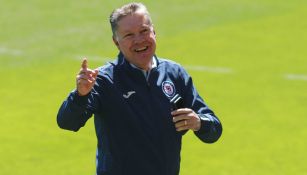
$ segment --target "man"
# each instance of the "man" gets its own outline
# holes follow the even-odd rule
[[[182,136],[187,130],[192,130],[203,142],[210,143],[217,141],[222,132],[221,123],[212,111],[205,104],[193,85],[191,78],[181,66],[171,61],[159,58],[155,55],[156,43],[155,31],[149,14],[145,6],[139,3],[130,3],[112,12],[110,19],[113,35],[113,40],[119,51],[117,60],[107,65],[94,70],[88,68],[86,58],[82,63],[81,69],[76,79],[77,89],[71,92],[60,108],[57,118],[58,125],[64,129],[78,131],[93,114],[98,143],[97,148],[97,175],[179,175],[181,142]],[[181,95],[184,107],[172,111],[170,100],[176,95]]]

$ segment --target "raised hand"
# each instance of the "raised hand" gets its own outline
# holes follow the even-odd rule
[[[93,70],[89,69],[87,63],[88,63],[86,58],[84,58],[82,62],[80,71],[77,76],[76,79],[77,89],[78,93],[80,96],[84,96],[88,94],[90,92],[94,85],[95,84],[98,73],[98,69]]]

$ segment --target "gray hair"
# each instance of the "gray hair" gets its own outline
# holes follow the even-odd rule
[[[149,13],[145,5],[141,3],[138,3],[135,2],[127,4],[119,8],[114,10],[111,14],[109,20],[111,25],[113,36],[113,38],[116,34],[115,33],[118,27],[118,23],[123,17],[137,13],[141,13],[142,14],[147,18],[149,26],[150,25],[152,25],[152,21]]]

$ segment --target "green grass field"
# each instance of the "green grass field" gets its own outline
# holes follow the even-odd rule
[[[182,154],[181,175],[275,175],[285,174],[290,175],[307,174],[306,157],[307,137],[307,19],[307,1],[299,0],[219,0],[215,1],[203,0],[190,1],[180,0],[148,1],[144,1],[152,15],[157,35],[157,55],[172,59],[183,65],[192,76],[196,87],[207,103],[221,119],[224,129],[221,139],[215,144],[203,144],[190,132],[184,137]],[[96,143],[92,118],[86,126],[76,133],[58,129],[56,122],[56,115],[59,107],[68,94],[75,86],[75,76],[78,71],[82,57],[88,57],[90,68],[98,67],[116,56],[117,50],[111,39],[111,31],[107,19],[113,9],[125,2],[120,0],[106,1],[93,0],[89,1],[32,0],[24,1],[1,0],[0,7],[0,116],[0,175],[77,175],[94,174]]]

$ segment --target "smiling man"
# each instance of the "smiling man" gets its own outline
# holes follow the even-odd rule
[[[154,28],[149,13],[144,5],[140,3],[129,3],[113,11],[110,18],[113,35],[113,41],[119,50],[118,58],[113,62],[94,70],[88,68],[86,59],[83,60],[80,71],[77,76],[76,81],[77,86],[63,103],[58,113],[57,120],[58,124],[61,128],[76,131],[78,131],[94,113],[95,128],[98,142],[96,159],[97,175],[178,175],[180,168],[180,154],[182,137],[188,130],[192,130],[199,139],[206,143],[212,143],[218,140],[222,132],[222,127],[220,121],[204,102],[196,90],[189,75],[180,65],[170,60],[159,58],[155,55],[156,45],[156,38]],[[176,103],[178,109],[173,107],[172,103],[177,101],[181,99],[180,104]]]
[[[148,13],[145,7],[136,9],[139,6],[135,6],[132,10],[136,10],[130,15],[120,17],[121,13],[120,8],[112,14],[110,20],[112,28],[113,34],[113,40],[115,44],[118,48],[123,54],[127,60],[127,61],[136,66],[142,69],[147,71],[151,69],[152,61],[155,52],[156,46],[156,40],[154,30]]]

